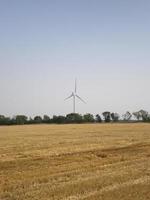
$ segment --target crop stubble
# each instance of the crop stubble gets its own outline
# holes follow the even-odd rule
[[[0,200],[47,200],[51,199],[58,200],[76,200],[80,199],[89,200],[94,200],[98,199],[107,200],[128,200],[132,199],[137,200],[146,200],[150,199],[150,124],[139,123],[137,124],[95,124],[73,125],[33,125],[0,127]]]

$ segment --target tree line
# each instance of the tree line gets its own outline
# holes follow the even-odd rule
[[[128,111],[124,114],[121,117],[118,113],[106,111],[101,114],[103,115],[98,114],[94,116],[95,115],[88,113],[83,115],[76,113],[72,113],[65,115],[67,116],[57,115],[59,116],[54,115],[51,119],[48,115],[44,115],[43,117],[39,116],[36,116],[32,118],[30,117],[29,119],[27,116],[23,115],[17,115],[11,118],[9,117],[5,117],[4,115],[0,115],[0,125],[14,125],[33,124],[60,124],[79,123],[99,123],[106,122],[104,123],[115,122],[141,122],[139,121],[146,122],[150,122],[150,115],[147,111],[143,110],[142,110],[135,112],[131,113]]]

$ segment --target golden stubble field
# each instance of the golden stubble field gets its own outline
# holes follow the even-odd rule
[[[0,200],[70,200],[140,200],[146,200],[150,199],[150,124],[144,124],[98,124],[76,125],[35,125],[0,127]]]

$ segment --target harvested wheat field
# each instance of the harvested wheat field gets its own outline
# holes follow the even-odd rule
[[[35,125],[0,127],[0,200],[62,200],[131,200],[146,200],[150,199],[150,124],[88,124],[86,125]]]

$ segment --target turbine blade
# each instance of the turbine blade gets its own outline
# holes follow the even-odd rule
[[[77,80],[75,78],[75,94],[77,90]]]
[[[86,103],[80,96],[76,95],[74,95],[84,103]]]
[[[66,100],[72,97],[74,95],[72,94],[68,97],[64,99]]]

